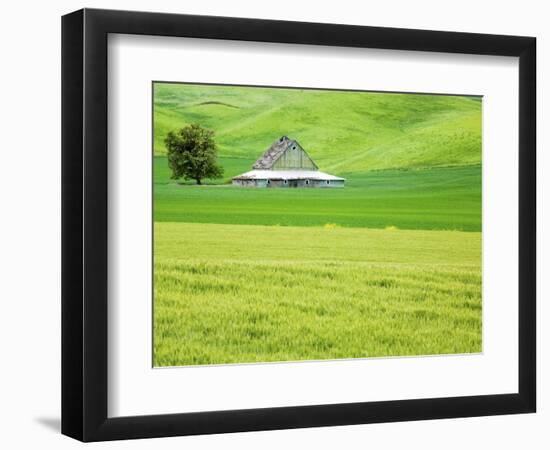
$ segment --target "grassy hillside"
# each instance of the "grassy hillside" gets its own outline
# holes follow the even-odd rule
[[[338,228],[169,223],[155,223],[155,246],[154,365],[159,366],[279,361],[481,352],[481,233],[352,229]]]
[[[361,172],[374,169],[430,167],[481,164],[481,99],[459,96],[445,96],[311,90],[253,88],[156,83],[154,87],[154,113],[155,117],[154,150],[156,155],[165,154],[164,139],[167,132],[192,122],[196,122],[215,131],[221,157],[246,162],[246,168],[276,139],[282,135],[287,135],[298,140],[318,164],[320,169],[337,173]]]

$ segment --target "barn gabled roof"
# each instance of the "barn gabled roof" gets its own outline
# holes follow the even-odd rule
[[[286,136],[283,136],[274,142],[254,164],[252,168],[260,170],[268,170],[272,169],[274,164],[285,152],[289,148],[294,145],[297,145],[305,152],[298,143],[296,140],[290,139]],[[316,167],[315,163],[312,161],[313,165]]]

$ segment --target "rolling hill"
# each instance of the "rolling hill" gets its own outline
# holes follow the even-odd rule
[[[287,135],[298,140],[323,170],[339,173],[347,173],[386,169],[419,168],[476,165],[481,164],[481,99],[477,97],[409,94],[292,89],[276,89],[224,86],[154,83],[154,112],[155,118],[154,149],[155,155],[165,155],[164,139],[167,132],[193,122],[215,131],[221,158],[230,165],[247,167],[276,139],[282,135]]]

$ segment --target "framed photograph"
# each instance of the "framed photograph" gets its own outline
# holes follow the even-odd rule
[[[84,9],[62,17],[62,433],[83,441],[94,441],[536,412],[535,303],[536,38],[309,23]]]

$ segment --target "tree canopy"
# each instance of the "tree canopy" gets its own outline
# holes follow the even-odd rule
[[[220,178],[223,174],[223,168],[217,164],[217,148],[214,139],[214,132],[204,128],[197,124],[191,124],[178,130],[170,131],[167,135],[165,141],[168,159],[168,164],[172,172],[172,178],[177,179],[182,178],[195,180],[200,186],[202,179],[213,178]]]

